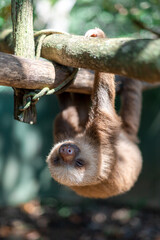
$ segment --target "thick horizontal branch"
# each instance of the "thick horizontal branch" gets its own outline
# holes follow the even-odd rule
[[[108,39],[86,38],[80,36],[76,36],[64,34],[53,34],[46,37],[44,40],[42,47],[42,57],[55,61],[63,65],[75,67],[78,67],[107,72],[129,77],[149,82],[151,83],[160,81],[160,50],[160,39],[153,40],[149,39],[130,39],[126,38]]]
[[[68,77],[73,73],[74,69],[70,67],[61,66],[60,64],[50,62],[46,60],[33,60],[15,56],[10,54],[0,53],[0,85],[28,89],[41,89],[45,87],[49,87],[51,89],[56,87],[64,81]],[[67,91],[74,92],[84,93],[88,94],[91,93],[93,85],[94,74],[86,70],[81,70],[77,75],[76,79]]]
[[[13,87],[17,88],[32,89],[41,89],[45,87],[49,87],[51,89],[56,87],[60,84],[69,76],[73,73],[74,69],[69,67],[62,66],[56,63],[52,63],[46,60],[35,60],[27,59],[4,53],[0,53],[0,85]],[[68,87],[65,91],[78,93],[91,94],[93,87],[94,75],[93,71],[91,71],[84,69],[80,69],[74,81],[75,82]],[[143,85],[143,89],[149,89],[154,87],[156,85],[145,83],[144,81]],[[121,77],[119,77],[116,85],[118,90],[119,86],[118,82],[121,83]]]
[[[41,89],[46,86],[50,88],[53,88],[57,86],[62,82],[69,76],[71,75],[74,69],[70,67],[61,66],[61,65],[44,60],[40,60],[28,59],[9,54],[1,53],[0,54],[0,85],[16,87],[16,88],[35,89]]]
[[[150,83],[159,82],[160,80],[159,76],[160,72],[160,39],[155,40],[147,39],[107,39],[85,38],[81,36],[75,36],[63,34],[53,34],[46,37],[43,43],[42,48],[42,56],[47,59],[56,61],[63,65],[69,66],[86,68],[96,70],[100,70],[117,74],[128,77],[146,81]],[[91,91],[91,89],[93,78],[93,74],[92,74],[86,70],[81,70],[78,74],[74,85],[69,88],[69,91],[83,92],[87,93]],[[4,31],[0,35],[0,51],[12,53],[12,41],[11,32]]]

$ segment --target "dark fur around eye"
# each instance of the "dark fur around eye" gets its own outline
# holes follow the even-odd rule
[[[59,165],[60,161],[59,157],[55,157],[54,159],[53,157],[52,163],[55,165]]]
[[[75,164],[76,167],[80,168],[84,167],[85,163],[84,160],[80,159],[76,159]]]

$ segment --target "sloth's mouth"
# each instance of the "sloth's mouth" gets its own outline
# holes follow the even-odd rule
[[[55,167],[58,166],[56,167],[61,166],[65,166],[63,167],[67,166],[71,166],[77,168],[83,168],[85,165],[85,161],[82,159],[78,158],[74,160],[70,163],[71,162],[67,163],[69,162],[64,162],[62,158],[58,156],[57,156],[52,159],[52,163]]]

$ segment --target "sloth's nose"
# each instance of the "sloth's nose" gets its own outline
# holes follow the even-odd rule
[[[74,160],[76,156],[79,152],[80,151],[78,147],[74,144],[62,144],[60,148],[59,149],[59,154],[61,158],[62,158],[64,162],[69,163],[70,163]]]

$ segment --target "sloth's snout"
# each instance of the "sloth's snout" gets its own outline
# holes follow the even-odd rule
[[[70,144],[71,143],[67,144],[62,144],[59,149],[59,154],[63,161],[67,163],[72,163],[75,159],[75,158],[78,154],[80,151],[80,149],[74,144]]]

